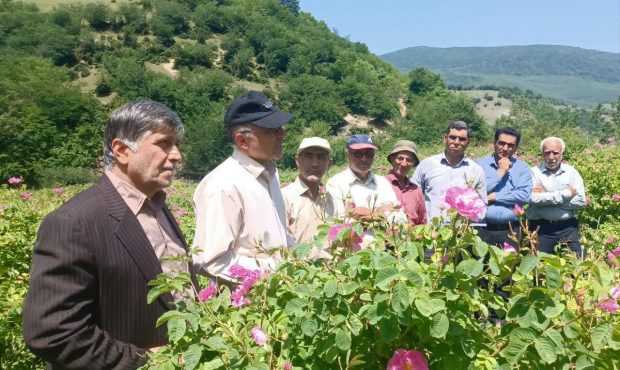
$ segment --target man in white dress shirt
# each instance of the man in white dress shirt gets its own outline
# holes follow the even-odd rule
[[[262,92],[251,91],[231,103],[225,115],[224,123],[233,144],[233,154],[207,175],[196,188],[193,199],[196,215],[196,232],[193,245],[202,250],[193,259],[196,269],[225,282],[236,282],[235,278],[230,274],[229,268],[237,264],[252,270],[272,270],[277,263],[278,255],[267,249],[292,247],[296,244],[287,231],[285,206],[281,192],[277,168],[274,161],[282,157],[285,134],[283,127],[293,117],[288,113],[278,110]]]
[[[383,215],[391,222],[406,223],[408,218],[402,210],[391,185],[385,177],[373,174],[371,170],[377,148],[370,137],[364,134],[356,134],[348,138],[345,154],[349,167],[331,178],[326,185],[328,193],[333,197],[336,210],[336,217],[350,216],[358,220],[369,221]]]
[[[565,144],[562,139],[555,137],[548,137],[541,142],[540,147],[543,161],[532,169],[533,188],[527,213],[530,229],[534,230],[538,229],[538,250],[548,253],[555,253],[555,246],[567,247],[581,258],[585,257],[580,242],[579,224],[575,216],[576,211],[586,204],[585,190],[583,179],[575,168],[562,161]]]

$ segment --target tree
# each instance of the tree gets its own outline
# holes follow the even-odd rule
[[[446,89],[445,84],[441,77],[440,73],[435,73],[423,67],[419,67],[409,73],[409,88],[410,92],[416,95],[422,95],[427,94],[434,91],[442,91]]]
[[[285,7],[291,12],[296,14],[299,12],[300,8],[299,4],[299,0],[280,0],[280,3]]]

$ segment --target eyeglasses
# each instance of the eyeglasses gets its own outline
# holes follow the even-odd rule
[[[447,135],[448,139],[453,142],[458,141],[462,143],[466,143],[468,141],[468,137],[457,136],[455,135]]]
[[[373,151],[354,151],[350,150],[351,155],[356,158],[361,158],[365,157],[370,159],[374,158],[375,154],[375,152]]]
[[[506,146],[510,149],[512,149],[516,148],[516,144],[510,143],[508,143],[504,141],[498,140],[497,143],[497,145],[501,148],[505,146]]]

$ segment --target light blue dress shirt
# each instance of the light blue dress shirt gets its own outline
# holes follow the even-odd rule
[[[446,212],[449,208],[444,201],[446,190],[452,187],[471,187],[477,192],[482,200],[487,204],[487,196],[483,169],[471,159],[464,157],[462,161],[455,165],[451,165],[447,160],[443,151],[442,153],[423,159],[415,170],[411,181],[420,186],[424,195],[427,214],[427,223],[433,223],[432,219],[438,217],[448,220]]]
[[[531,171],[528,165],[522,161],[511,157],[511,166],[506,174],[500,179],[498,173],[498,166],[493,154],[482,158],[475,161],[484,169],[487,194],[495,193],[495,201],[488,205],[485,221],[489,224],[497,224],[515,221],[518,219],[513,212],[515,204],[522,206],[528,202],[532,189],[532,180]]]

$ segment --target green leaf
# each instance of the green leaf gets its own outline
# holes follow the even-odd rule
[[[224,341],[220,336],[210,336],[206,341],[205,343],[207,347],[213,350],[217,351],[222,350],[227,348],[227,346]]]
[[[344,351],[350,350],[351,346],[351,336],[349,332],[345,330],[341,329],[337,329],[335,333],[335,343],[337,347]]]
[[[448,331],[449,327],[449,321],[448,316],[440,312],[435,315],[432,323],[430,332],[432,337],[439,338],[444,338]]]
[[[347,322],[347,326],[351,332],[354,336],[359,336],[360,332],[364,327],[364,326],[360,319],[355,315],[351,315],[353,316],[350,316]]]
[[[550,328],[545,331],[545,335],[551,339],[559,353],[560,351],[561,353],[560,349],[564,348],[564,343],[563,338],[559,331],[553,328]]]
[[[520,359],[523,355],[527,349],[528,343],[519,339],[515,340],[510,340],[508,346],[502,351],[505,357],[510,364],[516,364]]]
[[[185,362],[184,366],[186,370],[193,370],[199,363],[202,356],[202,346],[198,344],[193,344],[184,352],[183,352],[182,356]]]
[[[546,318],[555,318],[561,315],[565,308],[565,305],[554,300],[553,301],[554,305],[550,305],[545,307],[542,311]]]
[[[312,244],[308,243],[303,243],[299,245],[295,248],[294,252],[299,259],[305,259],[308,255],[312,247]]]
[[[327,298],[331,298],[332,297],[336,294],[337,290],[337,282],[334,280],[329,280],[324,284],[323,288],[323,292]]]
[[[163,315],[159,317],[156,323],[156,327],[158,327],[172,319],[172,318],[181,316],[183,314],[178,311],[174,310],[170,311],[166,311]]]
[[[307,284],[302,284],[295,286],[296,287],[292,290],[298,295],[302,297],[309,297],[313,295],[312,287]]]
[[[400,313],[404,312],[410,305],[409,296],[409,292],[408,288],[404,282],[397,283],[392,292],[392,307],[395,312]]]
[[[545,276],[546,280],[546,284],[548,288],[554,290],[559,288],[563,286],[563,282],[562,277],[558,269],[550,265],[545,265],[544,268]]]
[[[518,269],[521,274],[526,275],[530,273],[537,266],[539,262],[539,257],[532,254],[527,254],[529,255],[524,256],[520,264]]]
[[[298,298],[294,298],[287,303],[285,307],[285,312],[289,315],[298,317],[302,317],[306,315],[305,314],[303,310],[306,306],[306,302],[303,300]]]
[[[164,286],[157,286],[149,291],[147,295],[147,303],[150,304],[156,300],[159,296],[169,291],[168,287]]]
[[[550,364],[554,363],[557,359],[556,349],[554,344],[552,340],[546,337],[539,337],[535,340],[534,345],[538,354],[545,363]]]
[[[417,272],[413,270],[407,268],[402,271],[401,272],[404,277],[411,282],[413,286],[417,287],[421,287],[424,286],[424,280],[422,276]]]
[[[317,332],[318,328],[318,324],[315,318],[311,317],[304,317],[301,321],[301,329],[303,334],[309,337],[312,337]]]
[[[201,363],[201,370],[213,370],[218,369],[224,366],[224,362],[219,358],[218,358],[213,359],[213,360]]]
[[[607,323],[602,323],[594,328],[591,333],[591,342],[593,347],[595,351],[600,352],[602,348],[606,345],[611,335],[611,326]]]
[[[170,342],[175,343],[182,338],[185,334],[187,329],[185,320],[178,317],[170,319],[167,324],[168,326],[168,338]]]
[[[383,290],[387,290],[390,283],[398,277],[399,273],[398,269],[394,267],[388,267],[378,271],[375,280],[375,284],[378,288]]]
[[[393,266],[398,264],[398,259],[391,255],[387,254],[376,259],[374,264],[375,269],[380,270],[381,270],[389,266]]]
[[[422,315],[426,317],[430,317],[434,314],[445,309],[445,302],[438,299],[434,299],[420,298],[415,300],[415,306]]]
[[[358,287],[359,289],[359,284],[355,282],[349,282],[347,283],[339,283],[338,286],[338,293],[344,296],[346,296],[352,294]]]
[[[458,266],[457,270],[471,277],[478,277],[482,272],[484,267],[482,262],[478,260],[473,259],[469,259],[461,262]]]
[[[510,340],[521,340],[525,342],[529,342],[534,341],[537,337],[537,333],[532,329],[530,328],[526,328],[518,327],[511,331],[509,336]]]
[[[397,338],[400,333],[399,326],[397,318],[392,316],[393,317],[388,317],[381,320],[379,324],[380,334],[381,339],[386,342],[391,342]]]

